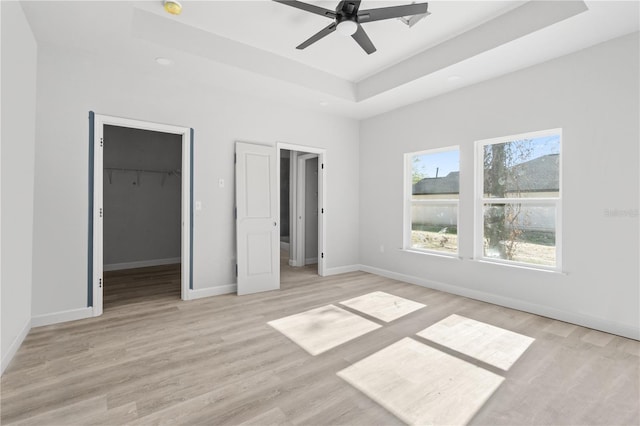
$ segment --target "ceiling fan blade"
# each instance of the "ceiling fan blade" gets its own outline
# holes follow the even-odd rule
[[[362,48],[368,55],[376,51],[376,49],[361,25],[358,25],[358,30],[351,36]]]
[[[414,4],[381,8],[364,10],[358,12],[358,23],[364,23],[388,19],[427,13],[428,7],[428,3],[417,3],[419,4]]]
[[[294,0],[273,0],[273,1],[296,8],[319,15],[334,19],[337,17],[335,11],[309,4]]]
[[[345,0],[340,2],[336,11],[340,11],[349,16],[357,14],[361,1],[359,0]]]
[[[334,22],[329,25],[314,35],[295,48],[301,50],[323,38],[336,30],[337,24]]]

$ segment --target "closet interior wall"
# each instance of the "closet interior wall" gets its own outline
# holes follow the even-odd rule
[[[114,126],[105,126],[104,165],[104,260],[105,270],[124,269],[137,265],[180,263],[181,249],[181,144],[180,135]]]

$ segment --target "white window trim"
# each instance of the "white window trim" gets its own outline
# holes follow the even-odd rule
[[[563,137],[561,128],[557,128],[481,140],[475,141],[474,181],[475,188],[474,211],[475,228],[474,235],[474,260],[483,262],[529,269],[562,272],[562,219],[563,181]],[[511,142],[517,140],[532,139],[559,134],[560,139],[559,190],[558,198],[541,197],[537,198],[484,198],[484,146],[493,144]],[[484,203],[509,203],[514,202],[525,204],[554,204],[556,208],[555,226],[556,236],[556,266],[550,266],[492,258],[484,256]]]
[[[403,209],[403,251],[407,252],[432,255],[443,257],[460,259],[461,234],[460,229],[460,213],[459,206],[460,196],[456,199],[439,199],[412,201],[412,158],[418,155],[429,154],[436,154],[441,152],[456,151],[460,154],[460,146],[451,146],[404,153],[404,190],[403,194],[404,198]],[[456,206],[457,215],[456,219],[457,237],[458,241],[457,252],[453,253],[430,249],[416,248],[411,246],[412,218],[411,219],[412,205],[415,204],[451,204]]]

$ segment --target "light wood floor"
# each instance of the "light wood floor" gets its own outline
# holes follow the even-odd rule
[[[180,300],[181,294],[181,264],[175,264],[152,267],[104,272],[103,310],[109,310],[128,305],[134,305],[151,302],[155,300]]]
[[[225,295],[182,303],[173,290],[144,301],[138,298],[105,300],[104,316],[33,329],[2,377],[1,422],[45,425],[124,424],[183,424],[206,425],[268,424],[341,425],[397,425],[401,421],[337,376],[337,372],[378,351],[453,314],[461,315],[535,338],[528,350],[508,372],[493,371],[506,377],[503,383],[471,420],[471,424],[496,425],[638,425],[640,342],[360,272],[321,278],[311,266],[296,274],[283,267],[282,290],[247,296]],[[383,327],[313,358],[269,325],[269,321],[359,296],[372,291],[383,291],[428,305],[391,323],[378,322]],[[166,282],[180,278],[177,270],[173,275],[164,267],[142,270],[136,275],[141,288],[156,280]],[[457,354],[462,360],[478,362]],[[449,353],[445,347],[431,346]]]

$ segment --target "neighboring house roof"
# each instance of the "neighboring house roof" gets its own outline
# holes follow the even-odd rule
[[[443,177],[431,178],[424,178],[413,185],[413,195],[432,194],[455,194],[459,193],[459,172],[450,172],[449,174]]]
[[[553,192],[559,190],[559,154],[548,154],[514,166],[508,176],[506,183],[506,192]],[[419,195],[442,194],[457,194],[459,191],[459,172],[451,172],[444,177],[432,178],[424,178],[413,185],[413,195]]]
[[[507,180],[507,192],[513,192],[517,191],[528,192],[553,192],[559,190],[559,154],[548,154],[514,166]]]

